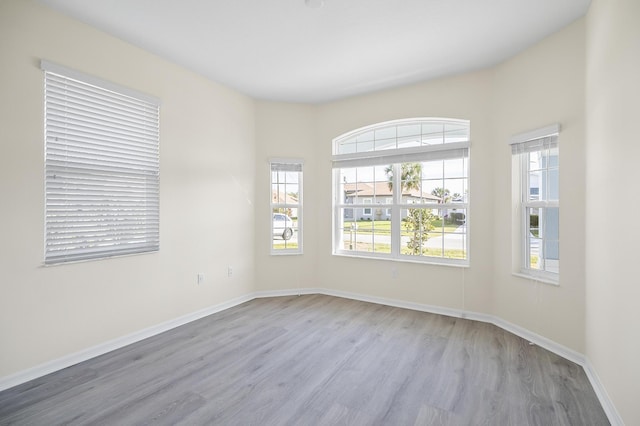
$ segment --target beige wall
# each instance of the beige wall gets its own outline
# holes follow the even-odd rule
[[[256,159],[255,174],[256,184],[255,227],[256,231],[254,245],[256,265],[256,275],[255,290],[260,291],[269,291],[316,287],[317,239],[319,232],[316,225],[319,211],[325,209],[318,201],[317,190],[324,184],[316,178],[318,166],[313,153],[315,137],[315,106],[259,101],[256,107]],[[270,209],[270,177],[269,162],[270,158],[288,158],[303,159],[303,255],[270,255],[272,213]]]
[[[477,72],[349,99],[319,106],[316,139],[313,154],[319,165],[316,180],[324,183],[318,192],[319,200],[323,206],[315,228],[322,231],[318,233],[318,286],[337,290],[431,305],[482,312],[489,312],[492,291],[491,280],[492,245],[486,243],[492,239],[492,208],[493,202],[490,116],[486,101],[490,98],[491,73]],[[331,256],[331,222],[332,218],[331,169],[332,139],[350,130],[384,121],[414,117],[445,117],[471,120],[472,139],[470,169],[470,238],[471,266],[467,268]]]
[[[587,354],[627,424],[640,423],[640,414],[633,398],[638,394],[640,346],[634,338],[640,318],[635,302],[640,295],[633,266],[640,232],[638,221],[622,221],[603,200],[624,200],[624,210],[634,217],[638,198],[634,191],[636,160],[640,153],[631,128],[638,116],[640,57],[628,53],[640,51],[639,2],[594,0],[589,15],[497,67],[317,106],[255,101],[30,1],[6,0],[0,3],[0,197],[4,201],[0,210],[0,378],[19,371],[180,316],[257,291],[318,287],[495,315],[577,351]],[[37,62],[43,58],[161,98],[161,249],[160,253],[42,268],[43,236],[43,78]],[[366,125],[399,118],[432,116],[470,119],[472,124],[470,225],[471,265],[463,268],[331,256],[331,140],[342,133]],[[561,122],[561,286],[542,285],[513,275],[513,255],[510,135]],[[304,158],[304,254],[300,256],[269,256],[269,157]],[[196,285],[196,273],[205,273],[205,285]],[[605,223],[618,232],[596,232]],[[234,277],[226,277],[227,266],[233,266]]]
[[[492,145],[495,201],[492,207],[493,213],[494,229],[502,231],[493,235],[494,251],[494,309],[493,314],[553,340],[581,353],[585,350],[584,308],[585,300],[585,276],[584,267],[585,223],[584,219],[585,203],[585,160],[584,105],[585,29],[584,20],[580,20],[497,67],[494,74],[492,120],[494,129]],[[518,220],[513,220],[511,151],[508,142],[510,136],[549,125],[556,122],[561,123],[562,129],[559,137],[560,155],[560,271],[560,286],[554,286],[511,275],[515,269],[513,259],[518,257]]]
[[[249,293],[253,290],[254,192],[254,161],[254,101],[30,1],[4,0],[0,4],[0,198],[0,377],[8,375],[142,329]],[[43,268],[43,74],[38,66],[42,58],[161,98],[161,249],[159,253]],[[197,286],[197,272],[205,273],[205,285]],[[226,265],[234,266],[234,277],[227,278]]]
[[[640,406],[637,399],[640,394],[640,307],[640,283],[636,266],[640,252],[640,222],[636,217],[640,209],[640,200],[638,186],[638,162],[640,158],[640,144],[636,128],[640,115],[640,3],[636,0],[593,0],[587,19],[587,100],[586,104],[587,124],[587,144],[586,253],[587,296],[586,305],[587,355],[627,426],[640,424]]]

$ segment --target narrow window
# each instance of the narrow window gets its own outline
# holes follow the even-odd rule
[[[557,283],[559,279],[560,263],[559,254],[559,149],[558,142],[559,124],[513,137],[511,141],[513,158],[514,182],[516,186],[518,221],[520,225],[520,247],[515,252],[520,254],[520,273]]]
[[[47,62],[43,61],[45,91],[45,264],[52,264],[158,251],[159,247],[159,101],[150,97]]]
[[[303,169],[302,161],[296,160],[279,159],[270,161],[271,179],[271,254],[302,254],[302,187]]]

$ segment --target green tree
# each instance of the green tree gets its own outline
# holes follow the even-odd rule
[[[411,234],[409,241],[407,243],[408,254],[415,255],[420,255],[422,248],[428,239],[428,232],[434,229],[433,221],[437,218],[433,214],[430,209],[420,208],[412,208],[408,210],[408,214],[404,221],[404,225]]]
[[[420,189],[422,170],[421,163],[401,163],[401,182],[402,192],[414,189]],[[384,169],[387,176],[389,189],[392,190],[393,186],[393,165],[389,165]]]
[[[407,244],[408,254],[415,255],[420,255],[422,249],[428,238],[428,232],[434,229],[432,222],[436,219],[430,209],[418,208],[409,208],[407,216],[403,221],[403,225],[410,234],[410,238]],[[401,163],[401,184],[402,192],[409,191],[413,189],[419,190],[421,188],[422,170],[422,163]],[[393,165],[389,165],[384,169],[387,176],[389,189],[393,190]]]
[[[450,202],[452,198],[451,198],[449,189],[438,187],[433,189],[431,194],[439,198],[438,204],[444,204]]]

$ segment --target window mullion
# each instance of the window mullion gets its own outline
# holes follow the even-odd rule
[[[392,196],[393,202],[392,206],[391,229],[391,255],[396,258],[399,257],[401,249],[401,220],[400,205],[402,196],[401,183],[401,164],[397,163],[393,165],[392,185],[393,191]]]

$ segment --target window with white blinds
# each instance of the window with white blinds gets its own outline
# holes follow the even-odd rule
[[[156,251],[159,250],[159,101],[153,98],[42,60],[45,81],[45,265]]]
[[[520,252],[520,273],[545,282],[558,284],[560,269],[560,254],[559,247],[560,239],[559,214],[560,210],[559,183],[559,151],[558,136],[560,129],[559,123],[544,128],[514,136],[510,140],[513,159],[514,186],[519,197],[516,201],[517,206],[516,213],[520,228],[521,241],[519,250],[514,250],[514,254]]]

